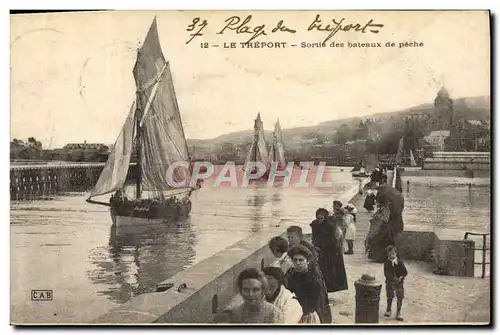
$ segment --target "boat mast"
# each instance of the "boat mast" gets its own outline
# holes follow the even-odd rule
[[[142,178],[141,155],[141,133],[142,133],[140,124],[142,119],[142,112],[140,108],[141,104],[141,93],[138,87],[136,94],[136,146],[137,158],[136,169],[137,167],[136,174],[136,199],[141,199],[141,185]],[[140,50],[138,49],[137,54],[139,59]]]
[[[257,151],[258,139],[258,135],[257,133],[255,137],[254,135],[254,146],[253,155],[253,159],[252,159],[255,164],[257,160]]]
[[[278,159],[276,153],[276,151],[277,147],[276,149],[277,139],[275,134],[275,140],[273,146],[273,155],[272,159],[273,161],[277,161]]]

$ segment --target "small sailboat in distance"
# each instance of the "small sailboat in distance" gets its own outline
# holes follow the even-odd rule
[[[136,84],[136,98],[102,172],[87,201],[89,203],[109,206],[113,223],[119,226],[125,226],[151,222],[151,220],[170,221],[187,216],[191,210],[190,194],[195,188],[191,186],[191,174],[189,153],[175,92],[169,63],[165,59],[161,49],[155,17],[139,52],[133,71]],[[137,154],[135,180],[132,185],[126,183],[134,147]],[[108,202],[97,201],[92,198],[115,192]],[[184,162],[188,166],[172,168],[175,162]]]
[[[286,161],[283,142],[281,126],[280,127],[279,119],[277,119],[273,133],[273,143],[271,151],[271,159],[273,163],[276,162],[278,171],[283,171],[286,167]]]
[[[259,162],[264,164],[266,170],[260,180],[267,180],[269,176],[269,172],[271,163],[266,144],[265,139],[263,124],[259,112],[254,122],[254,134],[253,141],[249,150],[243,167],[243,171],[245,171],[249,163],[255,163]],[[253,174],[257,173],[257,168],[254,166],[250,172]]]
[[[414,157],[413,152],[414,151],[410,150],[410,166],[412,167],[416,167],[417,165],[416,161]]]

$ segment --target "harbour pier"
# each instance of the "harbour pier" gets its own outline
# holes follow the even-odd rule
[[[84,192],[90,190],[96,183],[104,167],[105,163],[82,163],[78,164],[42,165],[12,165],[10,168],[10,198],[15,201],[24,200],[33,200],[67,192]],[[135,164],[129,170],[127,181],[134,178]]]

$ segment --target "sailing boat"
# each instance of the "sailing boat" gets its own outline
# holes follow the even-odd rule
[[[416,167],[417,165],[416,161],[414,157],[413,152],[414,151],[410,150],[410,164],[412,167]]]
[[[264,174],[260,179],[267,180],[269,174],[270,164],[270,160],[264,136],[264,132],[263,123],[260,116],[259,112],[257,116],[254,123],[254,136],[252,144],[246,158],[243,170],[244,172],[249,162],[258,162],[262,163],[266,166],[266,170]],[[252,175],[257,172],[257,168],[255,166],[251,171]]]
[[[272,162],[277,162],[277,171],[283,171],[286,167],[286,161],[285,157],[283,141],[281,127],[278,119],[277,119],[274,130],[273,135],[273,143],[271,151],[271,156]]]
[[[153,220],[176,220],[189,214],[191,210],[190,194],[195,188],[189,185],[191,172],[189,168],[175,168],[171,176],[167,175],[168,168],[177,162],[184,162],[189,166],[190,158],[173,84],[169,63],[165,59],[161,50],[155,18],[139,51],[133,71],[136,84],[136,97],[105,166],[87,201],[94,204],[109,206],[113,223],[117,225],[133,225],[144,220],[148,221]],[[135,145],[137,156],[135,185],[127,185],[126,179]],[[95,200],[91,198],[112,193],[109,203]],[[177,186],[185,181],[186,186]],[[132,187],[133,195],[129,194]]]

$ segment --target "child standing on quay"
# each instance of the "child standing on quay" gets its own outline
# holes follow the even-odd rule
[[[344,212],[343,219],[343,223],[345,227],[345,232],[344,239],[345,239],[347,243],[348,249],[345,253],[345,254],[350,255],[354,253],[353,250],[354,242],[356,233],[356,229],[354,221],[355,221],[353,216],[347,208],[344,208],[343,211]]]
[[[356,220],[356,218],[357,210],[353,204],[352,203],[348,203],[345,207],[348,211],[353,217],[354,223],[358,222]]]
[[[374,206],[376,202],[376,196],[373,191],[374,190],[369,189],[368,188],[367,193],[364,203],[364,207],[368,212],[372,212],[374,210]]]
[[[402,260],[397,258],[397,250],[395,246],[391,245],[386,248],[387,254],[387,258],[384,264],[384,273],[386,280],[387,307],[385,315],[387,317],[391,316],[392,308],[392,301],[396,294],[397,302],[396,320],[403,321],[401,314],[401,309],[404,296],[404,280],[408,273],[404,263]]]

